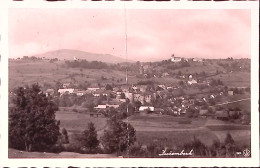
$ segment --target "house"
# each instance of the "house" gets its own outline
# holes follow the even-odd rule
[[[238,117],[242,115],[242,112],[238,110],[230,110],[229,112],[229,116],[235,118],[240,118]]]
[[[126,99],[117,99],[121,102],[126,102]]]
[[[214,99],[216,97],[214,95],[210,95],[210,99]]]
[[[193,58],[192,61],[195,62],[203,62],[203,59],[201,58]]]
[[[147,89],[147,85],[139,85],[131,87],[135,90],[133,91],[139,92],[137,91],[145,92]]]
[[[166,86],[162,84],[160,85],[158,85],[158,87],[164,89],[165,91],[166,87]]]
[[[250,116],[247,114],[243,114],[241,117],[241,123],[244,125],[249,125],[250,123]]]
[[[117,108],[120,106],[118,105],[113,105],[108,104],[104,105],[99,105],[96,107],[93,108],[101,110],[103,109],[103,110],[107,108],[114,107],[112,108]]]
[[[144,104],[145,98],[143,94],[139,93],[134,93],[133,96],[133,100],[135,101],[139,101],[143,104]]]
[[[91,88],[87,88],[87,91],[92,92],[96,91],[100,89],[99,87],[93,87]]]
[[[207,117],[208,110],[203,110],[202,108],[199,112],[200,117],[204,118],[208,118]]]
[[[180,62],[181,62],[182,58],[180,57],[175,57],[174,54],[171,56],[171,62],[175,63]]]
[[[70,83],[63,83],[63,88],[65,89],[70,87]]]
[[[105,96],[109,96],[111,92],[112,94],[112,91],[107,90],[103,89],[99,89],[97,90],[92,92],[92,94],[96,97]]]
[[[234,92],[230,90],[229,92],[228,90],[228,95],[234,95]]]
[[[46,96],[53,96],[54,94],[54,89],[47,89],[46,92]]]
[[[188,82],[189,85],[197,84],[197,81],[194,79],[190,80]]]
[[[118,108],[120,106],[118,105],[111,105],[107,104],[107,106],[106,104],[107,108],[113,107],[114,108]]]
[[[152,94],[144,94],[144,101],[148,103],[151,103],[152,101]]]
[[[215,112],[216,119],[223,120],[229,120],[229,116],[227,112],[225,111],[216,111],[216,114]]]
[[[170,75],[169,74],[168,72],[164,72],[163,74],[162,72],[162,77],[166,77]]]
[[[82,90],[78,90],[74,92],[77,94],[75,95],[80,96],[84,96],[82,95],[86,94],[86,91]]]
[[[152,106],[140,106],[139,109],[140,112],[147,111],[154,112],[154,107]]]
[[[107,105],[97,105],[99,106],[93,108],[97,109],[106,109],[107,107]]]
[[[70,94],[74,93],[75,88],[74,90],[74,88],[70,88],[68,89],[60,89],[59,88],[58,93],[60,93],[60,95],[62,95],[66,93]]]

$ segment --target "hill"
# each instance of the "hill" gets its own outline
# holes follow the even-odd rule
[[[116,63],[125,62],[125,59],[108,54],[104,54],[92,53],[76,50],[66,49],[60,49],[62,50],[57,50],[44,53],[43,54],[35,55],[35,57],[46,57],[44,58],[50,59],[57,58],[61,60],[73,60],[75,56],[78,59],[84,59],[88,61],[100,61],[110,63]]]

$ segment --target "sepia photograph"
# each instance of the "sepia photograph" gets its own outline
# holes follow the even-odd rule
[[[252,10],[248,9],[202,9],[136,8],[121,6],[117,8],[8,8],[8,15],[8,140],[8,159],[68,159],[83,158],[104,159],[108,158],[127,159],[147,158],[152,159],[164,158],[173,159],[187,158],[191,159],[216,158],[222,159],[233,158],[252,158],[252,102],[252,21]]]

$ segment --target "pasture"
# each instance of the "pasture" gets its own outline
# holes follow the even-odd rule
[[[210,77],[210,79],[218,79],[222,81],[224,85],[226,85],[230,87],[249,87],[250,85],[250,72],[231,72],[233,73],[220,74],[213,77]]]
[[[167,131],[152,131],[154,132],[148,131],[138,131],[136,132],[137,136],[137,141],[142,144],[148,145],[152,143],[158,143],[162,145],[171,146],[181,146],[187,143],[189,143],[193,141],[194,137],[198,139],[203,143],[208,146],[211,146],[215,141],[219,141],[217,136],[213,133],[210,131],[206,129],[190,130],[181,130],[175,129],[177,130]]]
[[[184,117],[176,117],[167,115],[151,114],[149,115],[144,115],[146,116],[138,115],[134,115],[128,118],[126,121],[127,122],[134,126],[134,128],[138,131],[150,131],[154,132],[159,131],[171,131],[177,129],[196,129],[203,126],[204,125],[206,120],[204,119],[199,118],[195,119],[191,119]]]
[[[137,141],[143,144],[147,145],[151,143],[160,143],[163,145],[175,145],[179,146],[192,141],[195,136],[207,145],[211,145],[214,141],[218,141],[216,135],[206,128],[204,126],[206,122],[206,119],[198,118],[193,118],[177,117],[165,115],[157,115],[151,114],[153,115],[145,115],[147,116],[137,115],[132,116],[126,121],[129,123],[136,129]]]
[[[196,137],[207,146],[211,146],[215,141],[220,142],[224,142],[226,137],[227,133],[230,133],[237,144],[246,145],[250,146],[250,139],[251,135],[250,126],[246,126],[237,124],[234,124],[218,120],[213,119],[193,118],[178,117],[163,115],[157,115],[153,114],[144,116],[140,115],[135,115],[130,117],[125,121],[132,125],[136,129],[137,141],[141,143],[141,144],[160,143],[163,145],[175,145],[179,146],[192,141]]]
[[[125,72],[121,71],[101,69],[92,69],[72,68],[68,68],[63,65],[65,61],[59,61],[51,64],[48,60],[41,60],[36,62],[30,61],[9,61],[9,87],[11,90],[19,86],[30,85],[37,82],[43,86],[48,87],[54,87],[57,82],[66,83],[66,82],[86,84],[87,83],[91,85],[97,85],[97,83],[103,84],[106,83],[125,83]],[[132,78],[134,79],[129,80],[136,80],[136,78]]]
[[[88,123],[93,122],[97,131],[101,131],[102,130],[106,127],[106,123],[107,119],[103,117],[91,117],[89,114],[85,113],[78,113],[70,111],[57,111],[56,114],[56,119],[60,121],[60,129],[65,128],[68,132],[69,134],[82,132],[83,131],[88,128]]]
[[[227,133],[230,133],[234,140],[236,144],[245,145],[250,146],[251,142],[251,126],[247,125],[234,124],[228,123],[224,121],[211,119],[208,119],[206,123],[205,122],[205,127],[208,129],[217,136],[220,142],[224,142],[224,141],[226,137]]]

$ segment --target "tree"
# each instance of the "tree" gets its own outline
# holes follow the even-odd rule
[[[136,140],[135,129],[129,124],[117,119],[118,118],[114,117],[108,121],[109,129],[104,131],[106,132],[104,134],[101,138],[101,142],[106,152],[109,153],[117,152],[117,154],[119,154],[124,151],[128,149]]]
[[[70,143],[69,142],[69,139],[67,130],[64,128],[62,130],[63,139],[63,143],[66,144]]]
[[[60,134],[59,131],[59,121],[55,120],[55,112],[58,108],[46,95],[42,93],[38,84],[34,84],[30,87],[20,87],[15,91],[16,95],[13,101],[15,107],[9,111],[9,146],[17,149],[29,151],[33,150],[38,151],[42,151],[48,149],[56,143]]]
[[[99,140],[97,138],[97,132],[93,123],[91,121],[88,125],[88,129],[84,131],[83,131],[81,139],[81,145],[86,149],[87,153],[96,153],[97,148],[99,145]]]
[[[107,90],[113,90],[113,89],[112,85],[108,84],[105,86],[106,91]]]
[[[227,135],[225,139],[225,144],[234,144],[234,140],[229,132],[228,134],[227,132]]]
[[[226,149],[226,157],[232,157],[236,151],[235,150],[235,142],[230,133],[227,133],[227,135],[224,142],[226,143],[224,144]]]
[[[135,111],[139,111],[139,109],[142,105],[143,104],[139,101],[134,101],[133,106],[134,104]]]
[[[134,107],[129,103],[125,102],[121,104],[120,103],[118,110],[120,113],[126,113],[127,116],[129,116],[133,114],[135,110]]]

